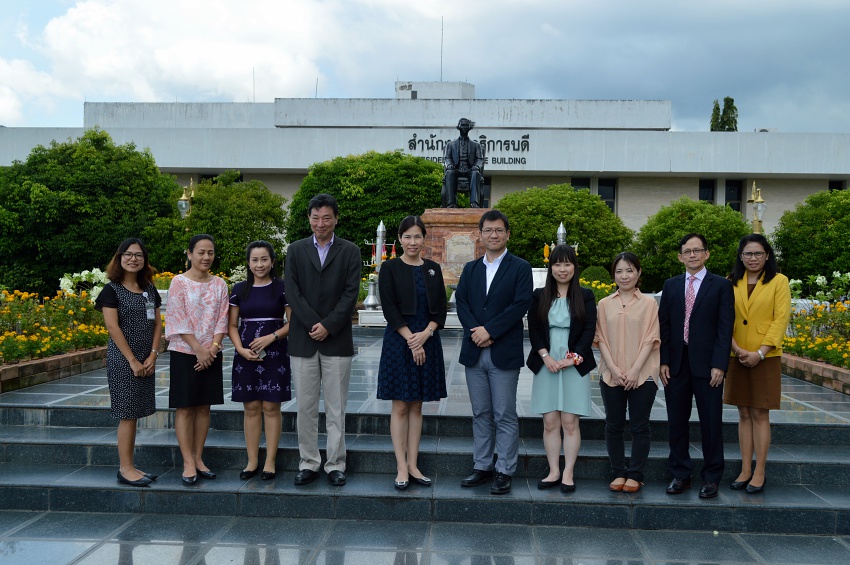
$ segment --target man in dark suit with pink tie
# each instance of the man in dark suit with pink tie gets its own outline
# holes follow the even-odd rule
[[[685,265],[686,273],[669,279],[664,283],[659,311],[661,340],[660,357],[660,376],[665,386],[670,450],[669,466],[673,479],[667,488],[667,494],[680,494],[691,486],[692,463],[689,452],[689,420],[695,398],[699,417],[704,461],[701,475],[704,482],[698,497],[713,498],[717,496],[719,482],[724,472],[724,460],[722,430],[722,403],[724,378],[729,363],[734,317],[734,302],[732,285],[728,280],[707,271],[704,266],[710,255],[705,236],[692,232],[679,241],[679,260]]]

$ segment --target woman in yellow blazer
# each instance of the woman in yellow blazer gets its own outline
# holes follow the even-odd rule
[[[791,299],[788,279],[778,272],[773,250],[766,238],[759,234],[750,234],[740,240],[735,265],[730,278],[734,286],[735,318],[732,346],[732,357],[726,379],[724,402],[739,407],[739,441],[742,459],[742,471],[731,485],[732,490],[745,490],[750,494],[762,493],[766,484],[765,468],[770,442],[769,410],[780,408],[782,343],[790,317]],[[755,451],[756,465],[752,470],[752,458]]]

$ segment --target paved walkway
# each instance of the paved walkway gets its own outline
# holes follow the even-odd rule
[[[845,564],[850,562],[850,538],[670,531],[629,531],[560,527],[408,522],[325,520],[105,514],[0,512],[0,562],[4,565],[65,564],[98,565],[242,564],[247,565],[309,564],[360,565],[485,565],[547,565],[592,564],[623,565],[690,563],[711,564]]]
[[[850,397],[789,377],[783,377],[781,410],[770,412],[773,423],[842,424],[850,425]],[[95,371],[18,391],[0,394],[0,405],[108,407],[110,403],[105,368]],[[382,341],[377,331],[370,331],[355,337],[356,356],[353,361],[348,407],[348,413],[389,414],[392,402],[376,399],[377,377]],[[466,385],[463,366],[457,362],[461,341],[456,331],[442,337],[446,366],[448,397],[438,402],[425,403],[422,411],[426,415],[472,416]],[[168,353],[160,356],[157,367],[157,407],[164,410],[168,404]],[[524,367],[520,375],[518,394],[518,412],[520,416],[535,416],[529,410],[531,393],[532,373]],[[234,347],[226,340],[224,371],[225,404],[213,409],[242,411],[242,404],[230,401],[230,377]],[[604,418],[604,411],[598,384],[598,376],[595,371],[591,375],[594,418]],[[663,391],[659,390],[651,416],[652,421],[667,421]],[[726,405],[722,419],[727,422],[737,422],[737,409]],[[295,412],[297,403],[295,399],[281,406],[284,412]],[[697,420],[696,409],[691,418]],[[526,341],[526,351],[530,347]]]

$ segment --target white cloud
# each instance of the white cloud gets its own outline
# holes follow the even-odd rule
[[[247,0],[88,0],[49,2],[51,8],[69,6],[53,16],[26,16],[31,3],[15,0],[23,17],[10,12],[0,17],[9,39],[0,39],[0,85],[6,122],[44,124],[41,114],[74,101],[81,108],[82,101],[251,101],[270,101],[276,97],[312,97],[316,91],[324,97],[392,97],[394,80],[464,80],[474,83],[479,98],[623,98],[672,100],[676,127],[707,123],[712,99],[730,95],[738,101],[741,129],[773,123],[784,131],[850,131],[850,74],[844,61],[850,45],[844,24],[850,17],[850,3],[814,0],[805,6],[786,0],[719,1],[712,3],[675,3],[660,0],[593,2],[589,0]]]

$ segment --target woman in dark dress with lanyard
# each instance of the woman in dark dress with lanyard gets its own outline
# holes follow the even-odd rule
[[[291,400],[291,384],[290,361],[287,349],[287,338],[291,313],[285,295],[283,282],[274,272],[275,253],[271,243],[264,241],[256,241],[249,244],[246,253],[249,272],[246,280],[234,286],[230,299],[229,322],[229,336],[236,349],[233,364],[231,400],[244,404],[244,431],[249,462],[240,474],[240,479],[247,480],[256,475],[259,469],[259,447],[263,424],[266,432],[266,457],[261,476],[261,480],[270,480],[276,477],[276,458],[281,430],[281,402]]]
[[[397,473],[394,485],[397,490],[405,490],[411,482],[430,487],[432,481],[420,472],[417,461],[422,427],[422,402],[439,400],[447,396],[443,352],[438,332],[444,325],[447,313],[447,304],[442,273],[439,264],[421,257],[425,241],[426,227],[418,216],[407,216],[400,224],[398,234],[403,252],[399,258],[382,263],[379,278],[379,288],[384,317],[387,321],[379,368],[377,398],[392,401],[390,428],[397,464]]]
[[[96,299],[95,307],[103,312],[105,325],[110,335],[107,354],[107,372],[113,418],[120,419],[117,435],[120,465],[117,478],[120,483],[138,487],[147,486],[158,477],[143,472],[135,468],[133,457],[138,418],[149,416],[156,411],[154,378],[155,368],[162,328],[159,310],[160,297],[152,281],[154,272],[148,261],[148,252],[140,239],[128,238],[121,243],[107,268],[107,276],[111,282],[105,286]]]

